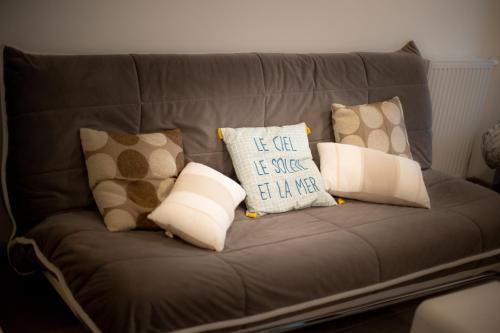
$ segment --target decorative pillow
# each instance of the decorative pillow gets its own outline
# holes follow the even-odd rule
[[[325,191],[323,181],[318,169],[313,161],[307,136],[307,128],[304,122],[296,125],[279,127],[240,128],[221,128],[220,132],[230,154],[237,176],[246,192],[247,216],[253,217],[267,213],[276,213],[313,206],[330,206],[336,204],[335,200]]]
[[[430,200],[423,179],[421,169],[418,163],[409,159],[380,152],[376,150],[358,147],[353,145],[330,143],[318,143],[321,173],[324,179],[327,191],[333,195],[367,201],[399,205],[430,208]]]
[[[143,134],[135,134],[115,133],[83,128],[79,131],[85,157],[89,180],[89,184],[98,208],[109,231],[115,231],[128,230],[136,228],[158,228],[155,224],[146,217],[167,195],[171,189],[177,176],[184,165],[184,156],[182,146],[182,137],[179,129],[170,130],[159,133]]]
[[[386,101],[368,104],[353,106],[347,106],[340,104],[332,104],[332,112],[333,128],[335,136],[335,141],[339,143],[355,145],[379,150],[383,152],[405,157],[412,159],[405,125],[402,106],[398,96]]]
[[[170,194],[148,217],[155,222],[169,234],[176,235],[188,242],[199,247],[220,251],[224,248],[226,233],[233,221],[235,208],[245,199],[245,192],[241,186],[230,178],[207,166],[198,163],[190,162],[183,170],[179,176]]]

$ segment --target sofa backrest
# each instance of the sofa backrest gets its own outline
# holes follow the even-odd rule
[[[412,43],[402,50],[391,53],[311,54],[231,54],[209,55],[33,55],[8,47],[4,48],[4,73],[9,137],[7,167],[7,182],[11,207],[20,231],[26,230],[46,217],[56,212],[93,206],[93,199],[88,185],[85,165],[79,138],[79,128],[84,127],[134,133],[180,128],[183,134],[186,158],[214,167],[227,175],[233,175],[231,160],[216,133],[217,127],[248,127],[293,124],[305,121],[312,130],[309,141],[316,157],[316,142],[333,141],[330,107],[332,102],[350,105],[366,103],[399,96],[403,104],[407,129],[413,156],[425,169],[431,166],[431,108],[426,76],[426,65]]]

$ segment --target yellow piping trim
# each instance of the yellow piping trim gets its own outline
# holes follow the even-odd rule
[[[310,135],[311,134],[311,130],[307,125],[306,127],[306,131],[307,135]]]
[[[344,199],[339,197],[338,199],[337,197],[337,201],[339,205],[341,205],[345,204],[345,200]]]
[[[223,135],[222,130],[221,128],[217,128],[217,133],[220,140],[223,140]]]
[[[255,218],[257,217],[257,213],[255,212],[246,212],[245,216],[251,218]]]

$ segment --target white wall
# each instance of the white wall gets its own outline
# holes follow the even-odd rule
[[[493,74],[485,107],[485,111],[480,128],[477,134],[470,165],[469,176],[481,179],[482,180],[488,182],[492,179],[494,171],[488,168],[481,155],[481,135],[494,124],[500,121],[500,64],[497,65]],[[483,44],[480,54],[486,57],[490,56],[500,61],[500,1],[495,1],[489,12],[489,16],[485,21],[486,30],[489,34],[490,38],[486,40]]]
[[[389,51],[397,49],[412,38],[426,57],[447,59],[452,58],[489,57],[500,59],[499,39],[500,33],[500,1],[494,0],[267,0],[32,0],[0,0],[0,43],[15,46],[27,51],[42,53],[151,53],[166,52],[189,53],[238,52],[331,52],[354,51]],[[497,67],[487,106],[488,115],[483,122],[483,129],[500,117],[500,75]],[[489,176],[480,156],[476,153],[472,164],[477,174]]]
[[[31,51],[75,53],[136,52],[243,52],[247,51],[314,52],[367,50],[392,50],[399,47],[405,40],[414,39],[427,55],[449,57],[478,56],[483,47],[484,39],[487,34],[485,21],[495,0],[261,0],[43,0],[0,0],[0,41]]]

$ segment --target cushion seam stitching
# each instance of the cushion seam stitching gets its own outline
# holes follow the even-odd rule
[[[480,251],[481,253],[484,252],[484,239],[483,232],[481,228],[477,222],[472,218],[460,212],[450,209],[445,209],[447,212],[454,213],[464,218],[470,222],[471,222],[471,224],[475,226],[479,232],[480,240]]]
[[[137,89],[139,104],[139,117],[138,132],[141,132],[142,126],[142,117],[143,111],[142,92],[141,85],[137,63],[135,56],[131,55],[130,56],[134,65],[135,74],[136,74]]]
[[[262,83],[264,91],[264,94],[258,96],[262,96],[264,99],[264,106],[263,121],[263,125],[265,128],[266,124],[267,112],[267,100],[268,96],[265,77],[264,68],[263,62],[261,57],[260,54],[256,53],[257,58],[258,58],[262,75]]]
[[[371,86],[369,81],[367,67],[365,60],[361,55],[360,53],[356,53],[356,54],[359,58],[361,61],[363,65],[367,89],[366,90],[368,99],[367,102],[371,101],[370,100],[370,92],[369,94],[370,89],[375,88],[377,88]],[[414,84],[412,85],[416,85],[418,84]]]
[[[9,117],[14,118],[20,117],[26,115],[38,114],[48,112],[77,112],[83,109],[100,108],[104,108],[139,105],[148,104],[161,104],[198,101],[211,101],[220,99],[222,100],[242,98],[246,98],[269,97],[275,95],[285,95],[308,94],[356,90],[363,91],[369,89],[378,89],[396,87],[419,86],[427,85],[424,83],[414,83],[412,84],[400,84],[385,86],[379,86],[375,87],[369,86],[362,88],[329,89],[305,91],[295,91],[273,92],[261,94],[241,95],[237,95],[221,97],[191,98],[174,99],[170,100],[154,101],[155,102],[147,101],[142,101],[140,95],[138,103],[129,103],[107,104],[101,105],[79,106],[59,107],[51,108],[35,111],[22,112],[17,114],[9,114]]]
[[[216,255],[215,258],[231,268],[232,271],[239,277],[244,293],[244,301],[243,306],[244,304],[243,312],[244,316],[247,316],[248,300],[248,290],[246,284],[242,275],[233,265],[225,260],[221,257]]]
[[[375,256],[377,261],[377,271],[378,269],[377,276],[377,281],[380,282],[382,281],[382,266],[380,257],[374,245],[366,239],[357,233],[351,230],[347,230],[342,228],[342,230],[343,230],[354,235],[360,239],[371,249]]]
[[[334,222],[327,221],[323,221],[338,227],[341,230],[345,232],[349,233],[353,235],[359,239],[369,247],[375,256],[377,263],[377,281],[380,282],[381,280],[381,263],[379,255],[375,248],[371,243],[361,236],[353,231],[345,228],[343,226],[339,225]]]

